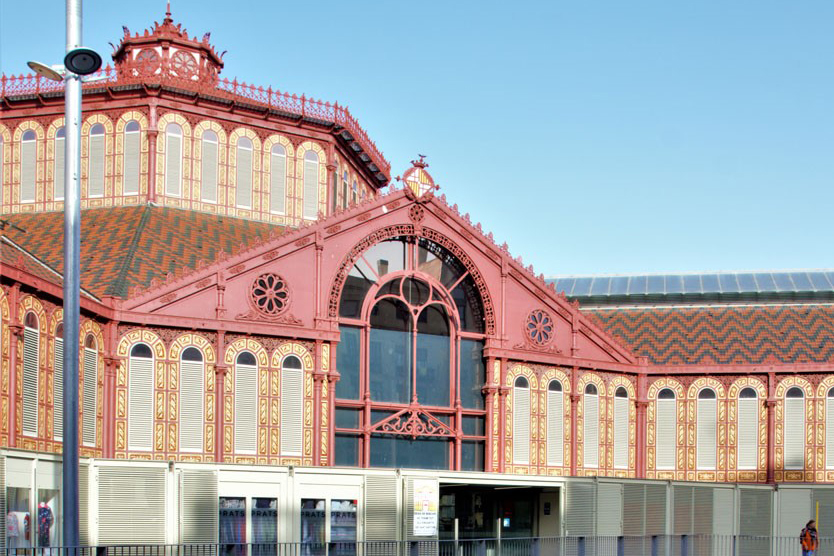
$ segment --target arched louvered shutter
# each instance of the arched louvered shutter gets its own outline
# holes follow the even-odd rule
[[[628,438],[629,416],[629,400],[626,392],[624,388],[620,387],[615,394],[614,401],[614,440],[613,461],[615,469],[628,469]]]
[[[661,394],[656,402],[656,458],[655,465],[656,469],[663,470],[675,469],[676,463],[676,427],[677,421],[676,400],[673,393],[669,390],[664,390]],[[665,392],[668,397],[661,397]]]
[[[126,126],[124,133],[123,186],[125,195],[134,195],[139,193],[141,144],[140,127],[137,121],[129,121]]]
[[[85,347],[83,352],[84,356],[83,361],[83,392],[82,415],[82,441],[85,446],[95,446],[96,442],[96,418],[97,396],[97,380],[98,358],[96,349],[89,347]]]
[[[104,195],[105,159],[105,132],[103,124],[94,124],[91,129],[89,139],[88,181],[88,197],[100,197]]]
[[[529,464],[530,458],[530,409],[531,405],[529,384],[524,377],[518,377],[513,388],[513,462],[517,464]]]
[[[253,355],[245,352],[239,356],[235,371],[235,452],[245,454],[255,454],[257,447],[257,375],[258,369]]]
[[[149,347],[139,343],[132,350],[129,358],[128,427],[128,450],[151,451],[153,444],[153,391],[154,387],[153,376],[154,361]]]
[[[179,435],[180,451],[187,452],[201,452],[203,448],[203,433],[204,417],[203,413],[204,385],[204,379],[205,375],[202,354],[195,348],[191,347],[184,351],[180,363],[180,424]]]
[[[53,376],[53,432],[54,440],[62,442],[63,434],[63,338],[56,336],[54,345],[53,362],[54,373]]]
[[[746,387],[740,394],[737,413],[738,433],[737,431],[738,444],[737,465],[738,469],[747,470],[757,468],[758,436],[758,399],[755,390]]]
[[[200,183],[201,191],[201,198],[203,202],[217,203],[218,169],[218,154],[219,150],[217,134],[212,131],[205,131],[202,136],[201,151],[201,179]]]
[[[828,391],[826,398],[826,436],[825,440],[826,444],[826,469],[834,469],[834,387]]]
[[[561,386],[557,381],[553,381],[548,389],[547,396],[547,465],[560,466],[564,465],[564,425],[565,421],[564,410],[564,393]]]
[[[20,196],[19,198],[21,203],[35,202],[36,184],[37,147],[36,134],[33,130],[28,130],[23,134],[21,142],[20,179]]]
[[[240,138],[237,143],[236,174],[236,206],[244,208],[252,208],[253,160],[253,151],[252,142],[247,138]]]
[[[715,394],[711,389],[704,389],[699,394],[697,402],[697,469],[714,470],[716,466],[717,415],[717,404]]]
[[[53,195],[56,200],[60,200],[64,198],[64,186],[65,178],[64,173],[65,163],[65,131],[62,126],[56,133],[54,144],[54,160],[53,183]]]
[[[37,436],[38,432],[38,383],[39,339],[38,322],[30,312],[27,316],[27,324],[24,328],[23,371],[23,395],[22,404],[23,434],[29,436]]]
[[[285,148],[280,145],[275,145],[272,149],[270,156],[270,211],[274,213],[282,214],[286,212],[286,188],[287,160]]]
[[[303,424],[302,420],[303,408],[303,372],[300,360],[293,355],[284,359],[282,366],[281,385],[281,427],[280,431],[281,445],[281,454],[286,455],[301,455],[303,447]]]
[[[303,182],[303,219],[316,219],[318,211],[318,178],[319,164],[318,155],[312,151],[308,151],[305,155],[304,159]]]
[[[795,387],[789,390],[784,401],[784,425],[783,429],[784,447],[784,468],[794,470],[804,468],[805,427],[805,400],[802,391]]]
[[[584,467],[589,468],[597,468],[599,465],[599,399],[597,391],[594,385],[589,384],[586,388],[584,395],[584,425],[583,429],[584,435],[583,447],[584,455]]]
[[[182,140],[183,142],[182,130],[179,125],[171,123],[166,127],[165,180],[165,194],[177,197],[181,195],[182,167]]]

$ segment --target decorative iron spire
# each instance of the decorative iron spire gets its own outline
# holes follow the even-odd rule
[[[173,23],[173,21],[171,15],[170,0],[167,1],[166,10],[166,16],[164,20],[164,23],[169,24]]]

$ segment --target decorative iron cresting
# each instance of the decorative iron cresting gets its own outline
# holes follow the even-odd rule
[[[371,432],[380,433],[386,433],[413,437],[456,437],[455,431],[436,417],[418,408],[410,407],[398,412],[377,423],[371,428]]]

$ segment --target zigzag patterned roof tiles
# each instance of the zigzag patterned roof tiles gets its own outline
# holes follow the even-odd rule
[[[107,295],[127,297],[129,289],[136,286],[147,287],[153,278],[163,278],[184,268],[194,268],[199,260],[212,261],[222,251],[231,253],[241,245],[266,237],[278,227],[270,224],[171,208],[148,205],[84,210],[81,219],[81,286],[98,296]],[[26,231],[7,230],[7,236],[59,272],[63,272],[63,212],[9,215],[6,219]]]
[[[815,363],[834,362],[834,305],[805,303],[793,305],[766,305],[754,306],[718,305],[707,307],[664,307],[617,309],[585,308],[583,313],[595,319],[601,327],[631,349],[635,355],[648,357],[651,363],[673,365],[718,364]]]
[[[62,285],[62,277],[49,269],[41,262],[34,258],[31,254],[15,245],[10,243],[7,238],[3,238],[0,242],[0,263],[8,264],[53,284]]]

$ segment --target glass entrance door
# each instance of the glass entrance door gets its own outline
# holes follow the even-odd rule
[[[228,496],[219,496],[219,534],[220,554],[227,556],[275,556],[278,552],[278,496],[265,495],[268,490],[261,485],[229,486],[223,491]]]
[[[300,525],[301,555],[306,556],[356,556],[357,552],[358,518],[358,506],[357,499],[348,496],[353,493],[345,492],[341,493],[337,492],[334,497],[302,498],[300,506]]]

